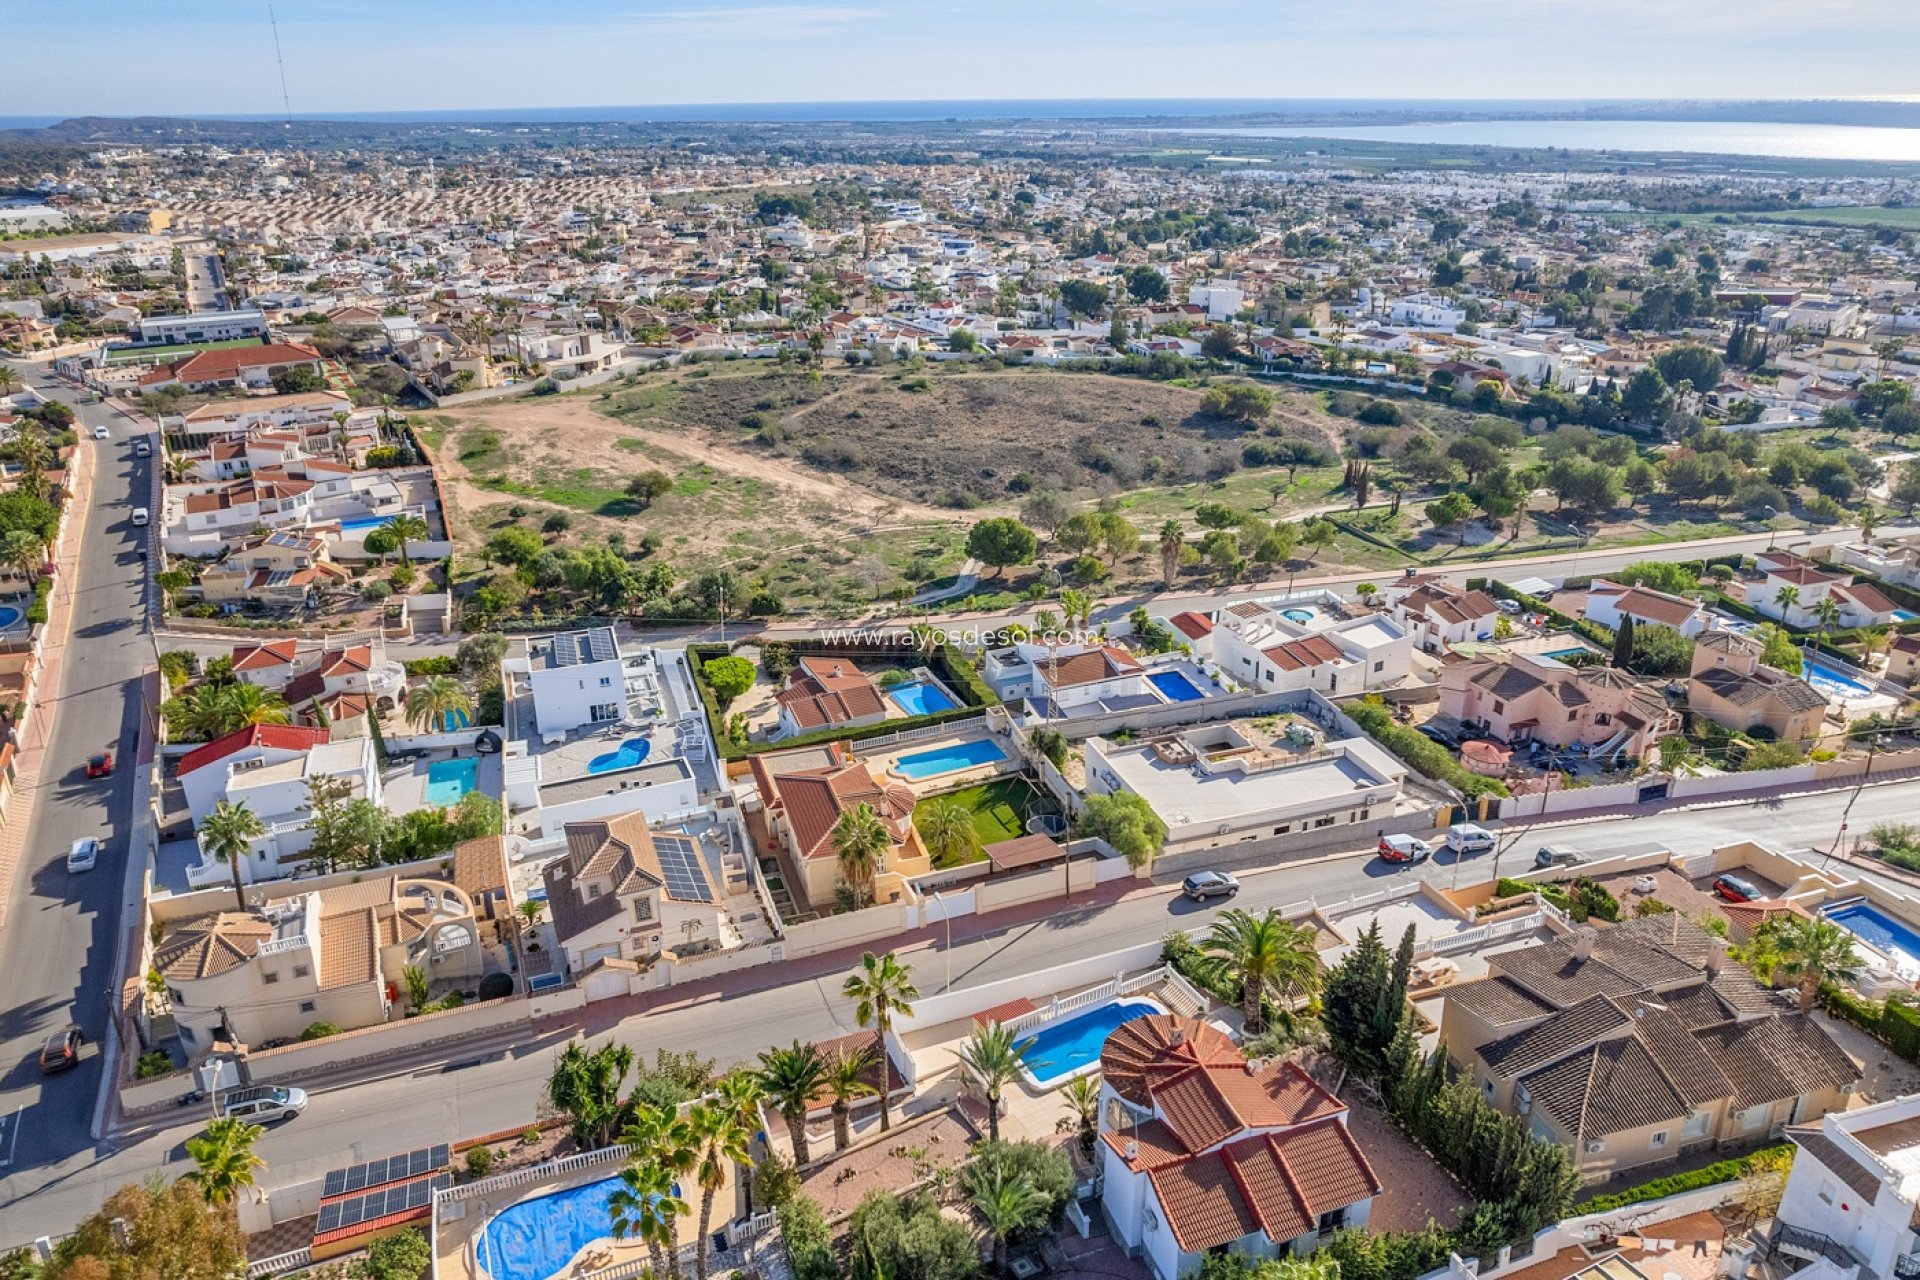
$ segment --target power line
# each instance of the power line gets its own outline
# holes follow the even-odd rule
[[[291,129],[291,112],[283,56],[277,26],[277,20],[271,0],[267,4],[283,98],[283,107],[285,111],[285,128]]]

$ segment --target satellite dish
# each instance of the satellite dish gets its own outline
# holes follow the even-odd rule
[[[1110,1130],[1118,1130],[1125,1121],[1125,1114],[1118,1096],[1108,1098],[1106,1110],[1106,1127]]]

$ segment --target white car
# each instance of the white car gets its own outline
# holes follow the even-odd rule
[[[92,434],[96,440],[109,440],[112,434],[107,426],[98,426],[93,429]]]
[[[94,837],[83,837],[74,841],[70,848],[66,861],[66,867],[69,873],[78,873],[88,871],[95,867],[101,848],[101,841]]]

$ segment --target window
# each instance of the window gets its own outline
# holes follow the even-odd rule
[[[647,922],[653,920],[653,904],[650,897],[643,896],[636,899],[634,903],[634,919],[638,922]]]
[[[1273,835],[1278,836],[1288,834],[1291,829],[1290,825],[1283,825],[1273,828]]]
[[[195,1043],[196,1035],[193,1028],[182,1023],[177,1029],[183,1046],[191,1046]]]
[[[601,886],[596,883],[591,883],[587,887],[589,901],[595,900],[600,896],[601,890]]]
[[[598,683],[602,687],[610,687],[612,683],[611,677],[601,676]]]
[[[1611,715],[1603,712],[1598,714],[1595,718],[1596,725],[1601,726],[1605,726],[1611,724]]]
[[[590,720],[597,722],[609,721],[619,719],[620,713],[618,705],[613,703],[593,704],[590,710]]]
[[[263,971],[261,976],[263,983],[269,985],[276,984],[279,980],[279,975],[277,971]]]
[[[1831,1181],[1822,1178],[1818,1192],[1818,1198],[1824,1203],[1830,1205],[1834,1204],[1836,1197],[1836,1189]]]
[[[1650,1149],[1662,1149],[1668,1145],[1669,1135],[1668,1130],[1660,1130],[1650,1135],[1649,1144]]]
[[[1571,723],[1577,720],[1578,716],[1577,710],[1575,711],[1570,711],[1568,715],[1568,722]]]
[[[1314,829],[1324,828],[1333,825],[1336,820],[1333,816],[1326,816],[1314,820],[1313,825]]]
[[[315,1012],[316,1006],[314,1001],[301,1001],[298,1007],[301,1014],[311,1014]]]
[[[1385,664],[1383,659],[1375,662],[1372,669],[1376,673],[1383,672]]]
[[[295,965],[292,969],[292,976],[297,979],[305,978],[309,976],[310,972],[309,966],[303,965]]]
[[[168,987],[167,990],[170,1001],[177,1006],[185,1004],[183,996],[176,988]]]
[[[1503,714],[1505,710],[1504,701],[1496,700],[1493,704],[1493,710],[1494,714]]]

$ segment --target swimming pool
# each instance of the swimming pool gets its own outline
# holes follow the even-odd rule
[[[1540,656],[1561,661],[1577,657],[1594,655],[1594,651],[1583,647],[1572,647],[1541,652]]]
[[[452,732],[468,727],[470,722],[466,712],[455,707],[442,713],[442,732]]]
[[[1180,671],[1167,671],[1152,674],[1148,677],[1151,684],[1165,696],[1169,702],[1182,703],[1202,699],[1206,694]]]
[[[12,606],[0,606],[0,629],[4,629],[15,625],[23,616],[21,610]]]
[[[1805,659],[1804,679],[1824,694],[1843,699],[1872,697],[1875,692],[1873,688],[1847,675],[1809,654]]]
[[[612,1237],[612,1219],[608,1197],[622,1185],[617,1176],[516,1203],[493,1217],[483,1228],[477,1251],[492,1280],[546,1280],[565,1271],[573,1259],[589,1244]],[[678,1198],[681,1189],[675,1183],[672,1193]]]
[[[1904,923],[1887,915],[1869,903],[1857,902],[1824,912],[1826,918],[1846,929],[1889,958],[1898,972],[1908,976],[1920,975],[1920,933]]]
[[[643,738],[625,740],[615,751],[593,757],[588,764],[588,774],[596,774],[634,767],[646,760],[650,750],[650,740]]]
[[[393,517],[389,516],[369,516],[340,521],[340,525],[343,532],[368,530],[385,525]]]
[[[1896,623],[1920,621],[1920,613],[1904,609],[1898,609],[1892,612],[1892,620]]]
[[[917,781],[947,773],[1005,760],[1005,754],[997,744],[989,739],[976,739],[954,744],[897,758],[892,769],[907,779]]]
[[[444,808],[456,805],[467,794],[477,788],[478,759],[455,759],[435,762],[429,766],[424,796],[427,803]]]
[[[1293,607],[1280,610],[1280,615],[1290,621],[1304,625],[1312,622],[1319,617],[1319,610],[1308,607]]]
[[[918,681],[894,686],[887,690],[887,698],[908,715],[915,716],[930,714],[955,709],[958,705],[940,686],[924,681]]]
[[[1079,1012],[1034,1034],[1022,1060],[1022,1070],[1037,1088],[1050,1088],[1097,1066],[1106,1039],[1120,1025],[1145,1015],[1166,1012],[1159,1004],[1145,999],[1120,999]]]

